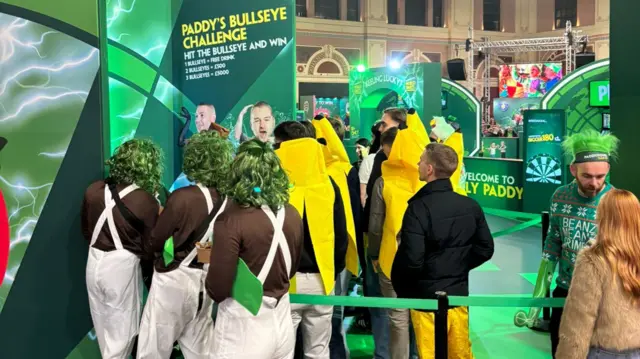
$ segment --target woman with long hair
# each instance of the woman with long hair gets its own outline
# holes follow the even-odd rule
[[[206,289],[210,297],[219,304],[211,356],[215,358],[285,359],[293,357],[295,338],[289,299],[290,281],[297,271],[302,251],[304,230],[302,220],[296,209],[289,203],[290,182],[270,144],[254,138],[240,145],[238,152],[231,166],[226,182],[231,203],[215,222],[209,270],[206,280]]]
[[[612,189],[601,199],[597,209],[596,223],[598,227],[598,233],[592,246],[583,250],[578,256],[560,327],[560,341],[555,358],[560,359],[596,358],[605,359],[621,358],[636,359],[640,358],[640,203],[634,194],[626,190]]]

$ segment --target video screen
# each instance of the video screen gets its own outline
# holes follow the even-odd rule
[[[610,81],[605,80],[603,81],[594,81],[590,82],[590,107],[610,107]]]
[[[499,97],[506,98],[535,98],[542,97],[554,87],[563,77],[562,63],[540,63],[538,64],[525,64],[501,65],[499,76]]]

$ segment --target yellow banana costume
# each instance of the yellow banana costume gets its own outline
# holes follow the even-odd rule
[[[432,128],[433,133],[436,135],[439,141],[455,150],[458,157],[458,165],[456,170],[450,178],[454,192],[467,197],[465,186],[461,184],[463,166],[464,146],[462,133],[455,132],[452,126],[446,122],[446,120],[442,117],[436,117],[430,122],[434,124]]]
[[[325,139],[327,144],[323,148],[325,164],[329,175],[340,189],[340,193],[344,206],[348,237],[348,243],[346,259],[346,267],[349,272],[356,276],[359,274],[359,266],[356,237],[356,232],[347,179],[347,177],[352,168],[345,147],[328,120],[324,118],[320,120],[313,120],[312,122],[316,130],[316,137]]]
[[[292,185],[290,192],[290,204],[297,209],[301,217],[306,213],[307,221],[315,254],[315,258],[322,278],[325,294],[329,294],[333,289],[335,281],[334,256],[335,237],[333,222],[333,210],[335,195],[325,164],[322,147],[315,139],[304,138],[283,142],[276,152],[283,168],[287,174]],[[295,277],[291,280],[290,292],[296,293],[296,282]]]
[[[423,152],[429,141],[425,128],[415,110],[411,109],[407,116],[407,129],[400,130],[392,147],[389,157],[382,165],[382,177],[384,182],[383,193],[386,208],[382,239],[380,248],[379,263],[382,271],[387,278],[391,278],[391,269],[398,245],[396,239],[402,225],[404,214],[408,206],[408,200],[426,183],[419,180],[418,163]]]

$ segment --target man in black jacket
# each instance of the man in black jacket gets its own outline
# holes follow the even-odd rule
[[[490,259],[494,251],[494,243],[483,212],[476,200],[454,193],[449,179],[457,167],[458,160],[454,149],[442,144],[430,143],[426,148],[420,159],[419,166],[420,180],[428,182],[409,202],[402,224],[400,245],[393,264],[391,278],[395,290],[400,298],[434,299],[438,290],[454,296],[469,296],[468,282],[469,272]],[[457,307],[449,309],[449,357],[462,358],[472,358],[471,346],[468,333],[468,307]],[[434,358],[434,318],[432,313],[412,310],[411,316],[418,340],[418,349],[422,358]]]

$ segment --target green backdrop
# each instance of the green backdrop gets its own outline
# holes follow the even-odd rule
[[[389,94],[394,93],[399,106],[416,109],[427,126],[429,118],[441,115],[441,68],[439,63],[408,64],[396,70],[385,68],[372,68],[362,72],[353,69],[349,75],[349,104],[351,131],[351,138],[370,137],[370,129],[373,124],[380,119],[380,114],[387,104],[381,106],[382,100],[390,100]]]
[[[126,6],[121,2],[112,1],[105,6],[104,28],[108,38],[109,100],[109,119],[108,138],[111,152],[121,143],[132,137],[150,137],[161,145],[167,158],[164,182],[168,188],[181,170],[181,151],[177,144],[184,119],[178,115],[183,106],[191,113],[192,119],[189,133],[195,133],[195,106],[202,102],[214,104],[217,115],[216,122],[233,131],[239,114],[245,106],[266,100],[271,106],[276,123],[295,118],[295,16],[292,0],[273,0],[257,2],[205,2],[194,0],[162,0],[160,5],[156,0],[130,0]],[[237,46],[240,41],[188,49],[183,46],[184,38],[193,35],[182,33],[183,26],[199,21],[224,17],[226,28],[219,28],[215,31],[227,31],[231,29],[230,16],[285,6],[287,16],[285,20],[249,25],[244,28],[247,34],[246,51],[223,54],[217,57],[234,55],[232,60],[212,59],[217,56],[212,52],[207,54],[198,52],[214,48],[228,52],[230,46]],[[250,125],[250,111],[242,118],[242,132],[247,137],[254,137]],[[202,66],[208,66],[209,70],[197,72],[201,74],[209,73],[209,77],[200,79],[186,79]],[[195,66],[186,61],[205,61]],[[217,71],[229,71],[226,75]],[[275,82],[279,90],[274,91]]]
[[[80,208],[85,188],[93,181],[103,176],[103,154],[100,94],[101,87],[98,15],[97,1],[66,1],[10,0],[0,3],[0,28],[3,32],[2,38],[0,74],[0,134],[9,141],[0,156],[0,189],[6,198],[10,216],[11,238],[8,268],[0,292],[0,358],[65,358],[74,350],[91,329],[85,281],[87,244],[80,232]]]
[[[640,196],[640,168],[634,165],[640,152],[640,142],[637,138],[638,128],[637,114],[640,101],[640,94],[637,89],[637,85],[640,81],[640,72],[628,70],[637,67],[637,60],[640,56],[640,48],[636,46],[635,36],[629,36],[629,29],[636,28],[638,21],[637,15],[640,10],[640,2],[630,1],[612,1],[610,5],[610,54],[612,58],[611,77],[612,84],[611,95],[612,113],[613,119],[612,132],[616,134],[620,140],[619,157],[612,165],[611,173],[614,178],[614,184],[618,187],[633,191],[636,196]]]
[[[466,190],[469,196],[477,201],[482,207],[514,211],[522,211],[522,200],[524,195],[523,182],[522,160],[508,159],[495,159],[475,157],[465,157],[464,162],[466,173]]]
[[[453,116],[460,125],[463,135],[464,146],[466,155],[474,155],[480,150],[481,124],[481,105],[477,98],[468,90],[456,82],[446,79],[442,79],[442,91],[447,92],[447,107],[441,111],[444,117]]]

